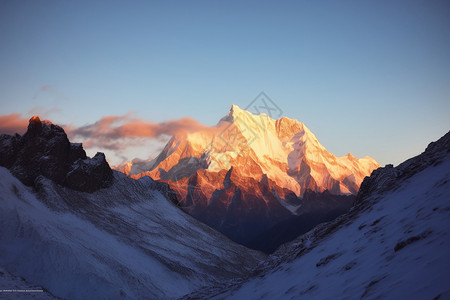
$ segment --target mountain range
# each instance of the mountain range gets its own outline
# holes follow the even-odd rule
[[[233,240],[244,245],[267,252],[275,250],[279,245],[308,230],[320,222],[331,220],[349,209],[363,179],[380,166],[375,160],[367,156],[363,158],[356,158],[350,153],[341,157],[337,157],[325,149],[310,130],[302,122],[284,117],[276,120],[265,114],[256,115],[233,104],[228,114],[220,120],[216,126],[193,132],[183,132],[174,136],[154,160],[146,163],[147,171],[143,171],[143,162],[134,166],[132,161],[114,168],[136,179],[147,176],[159,181],[167,182],[176,193],[177,204],[194,217],[225,234]]]
[[[99,153],[92,158],[87,157],[81,144],[70,143],[63,128],[33,116],[24,135],[0,135],[0,291],[2,297],[46,299],[134,299],[138,298],[161,299],[294,299],[298,298],[317,299],[449,299],[450,229],[448,222],[450,215],[450,132],[437,141],[430,144],[424,152],[395,167],[389,165],[375,170],[363,180],[350,209],[329,221],[320,224],[280,246],[270,255],[244,247],[184,212],[179,206],[179,194],[171,188],[172,180],[156,181],[147,176],[134,179],[110,168],[104,155]],[[303,193],[294,194],[302,207],[308,204],[312,207],[343,201],[345,195],[306,189]],[[255,184],[263,193],[276,194],[277,188],[274,184],[271,191],[264,189],[270,179],[263,175]],[[232,188],[234,167],[225,171],[224,184]],[[265,233],[276,235],[287,229],[282,221]],[[42,291],[34,294],[25,290]],[[212,162],[206,159],[209,168]]]

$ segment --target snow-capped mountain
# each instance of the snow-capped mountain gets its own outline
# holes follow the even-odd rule
[[[232,105],[228,115],[220,120],[217,126],[205,131],[176,135],[166,146],[154,163],[151,171],[140,173],[137,177],[148,175],[155,179],[170,180],[174,181],[194,175],[198,170],[205,170],[211,173],[227,172],[231,167],[243,177],[249,177],[259,181],[265,176],[282,189],[286,188],[301,197],[307,189],[317,192],[322,192],[327,190],[333,194],[356,194],[363,179],[380,166],[375,160],[367,156],[363,158],[357,159],[349,152],[347,156],[337,157],[327,151],[320,143],[312,132],[302,123],[296,120],[284,117],[276,121],[265,114],[256,115],[240,108],[236,105]]]
[[[61,127],[33,118],[24,136],[0,136],[0,241],[0,287],[4,296],[12,298],[29,297],[40,299],[66,298],[71,299],[170,299],[182,297],[186,299],[358,299],[450,299],[449,276],[450,229],[448,222],[450,215],[450,132],[438,141],[429,145],[424,153],[405,162],[395,168],[388,166],[376,170],[364,180],[351,210],[330,222],[321,224],[309,232],[282,246],[271,257],[238,245],[185,213],[168,200],[172,194],[168,184],[145,177],[135,180],[109,168],[103,155],[98,153],[93,159],[86,157],[81,144],[70,144]],[[303,216],[314,217],[320,206],[330,207],[345,200],[347,196],[305,191],[301,204]],[[254,187],[264,194],[275,195],[280,189],[265,175]],[[223,193],[236,192],[235,176],[231,167],[225,174]],[[233,198],[235,208],[249,199],[257,202],[256,198]],[[298,213],[293,204],[285,204],[280,206]],[[278,223],[271,233],[286,229]],[[38,294],[22,292],[27,289],[44,291]]]
[[[98,154],[92,159],[86,157],[81,145],[70,145],[62,128],[49,122],[32,119],[25,136],[0,136],[0,158],[10,157],[8,168],[0,167],[0,271],[0,289],[11,289],[15,287],[22,289],[41,288],[49,292],[41,295],[20,293],[2,294],[13,297],[26,296],[59,297],[69,299],[156,299],[177,298],[200,288],[238,277],[246,273],[266,256],[235,243],[216,231],[189,216],[167,199],[170,194],[167,184],[156,182],[147,177],[137,180],[132,179],[117,171],[106,172],[104,156]],[[78,150],[77,155],[70,155],[74,149]]]
[[[450,299],[450,260],[449,256],[450,250],[450,131],[438,141],[430,144],[424,153],[408,160],[396,167],[389,166],[376,170],[362,184],[356,204],[350,211],[331,222],[322,224],[288,244],[281,247],[267,260],[253,271],[253,276],[239,282],[232,282],[191,294],[187,299],[197,298],[218,299],[325,299]]]
[[[310,229],[317,223],[329,220],[346,211],[352,205],[353,197],[341,197],[340,195],[355,195],[363,179],[379,166],[375,160],[369,157],[357,159],[351,154],[341,157],[337,157],[325,149],[310,130],[301,122],[285,117],[275,120],[264,114],[257,115],[233,105],[228,114],[214,127],[204,130],[176,135],[171,139],[148,171],[133,175],[131,162],[118,168],[136,179],[146,175],[156,180],[168,182],[171,188],[176,191],[179,205],[195,217],[220,231],[239,243],[269,252],[284,241]],[[278,226],[277,232],[286,232],[271,242],[267,241],[267,234],[273,226]]]

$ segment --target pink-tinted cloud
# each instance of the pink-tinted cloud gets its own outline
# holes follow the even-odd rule
[[[195,120],[190,118],[184,118],[157,123],[145,121],[136,117],[130,113],[117,116],[105,116],[95,123],[79,127],[69,124],[57,124],[63,127],[71,142],[83,142],[83,147],[87,149],[110,150],[116,155],[121,156],[126,149],[142,146],[149,142],[149,139],[165,139],[169,136],[174,135],[193,132],[201,130],[214,130],[215,127],[209,127],[201,124]],[[8,115],[0,116],[0,133],[12,134],[17,133],[22,134],[26,132],[29,120],[20,114],[12,114]]]
[[[0,134],[8,134],[12,135],[16,133],[23,134],[26,132],[30,118],[35,115],[39,116],[41,120],[43,120],[54,114],[58,114],[61,110],[56,107],[50,109],[40,106],[38,106],[31,109],[24,114],[15,113],[7,115],[0,115]]]
[[[27,118],[23,118],[21,114],[16,113],[14,114],[0,116],[0,134],[9,134],[11,135],[17,133],[21,134],[25,133],[28,125],[29,120]]]
[[[141,145],[146,138],[158,138],[165,135],[174,135],[186,132],[194,132],[200,130],[207,130],[211,128],[201,124],[195,120],[188,117],[159,123],[155,123],[142,120],[133,116],[129,114],[118,116],[107,116],[103,117],[96,123],[76,128],[68,128],[68,132],[71,137],[84,139],[83,145],[87,148],[92,147],[96,147],[114,150],[122,150],[126,148]]]
[[[208,128],[208,127],[201,124],[195,120],[187,117],[185,118],[159,123],[153,123],[141,121],[134,121],[123,125],[117,128],[120,135],[124,137],[158,137],[162,135],[173,135],[178,134],[182,132],[192,132],[200,130],[204,130]]]

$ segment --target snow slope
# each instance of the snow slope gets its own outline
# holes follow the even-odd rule
[[[7,169],[0,166],[0,266],[15,276],[20,276],[34,285],[43,287],[55,296],[69,299],[168,298],[177,298],[196,289],[237,277],[246,272],[265,256],[236,244],[186,214],[169,202],[156,188],[160,186],[147,177],[139,180],[133,180],[118,172],[114,172],[114,183],[112,187],[89,193],[75,191],[56,184],[42,176],[38,178],[38,193],[15,178]]]
[[[450,299],[450,147],[450,133],[439,141],[430,145],[425,153],[408,161],[396,168],[379,169],[367,180],[368,186],[366,190],[370,190],[350,212],[327,224],[320,225],[313,230],[281,248],[264,263],[255,270],[253,276],[239,283],[234,283],[195,293],[191,297],[223,299],[400,299]],[[436,153],[432,153],[435,148],[440,148]]]

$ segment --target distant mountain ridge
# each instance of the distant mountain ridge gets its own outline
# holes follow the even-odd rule
[[[310,130],[301,122],[285,117],[275,120],[264,114],[256,115],[233,104],[228,114],[215,126],[205,130],[175,135],[167,144],[161,153],[151,162],[146,162],[149,167],[148,171],[135,174],[142,164],[133,169],[133,163],[128,163],[116,168],[135,178],[149,176],[155,180],[167,182],[177,195],[178,203],[184,210],[233,239],[248,246],[254,245],[253,240],[259,238],[272,227],[293,217],[311,214],[315,215],[303,230],[318,223],[335,217],[344,212],[350,207],[363,179],[380,165],[372,158],[366,157],[358,159],[350,154],[341,157],[337,157],[325,149]],[[328,195],[348,195],[336,202]],[[292,234],[300,234],[302,230],[298,229]],[[315,201],[308,201],[314,197]]]

